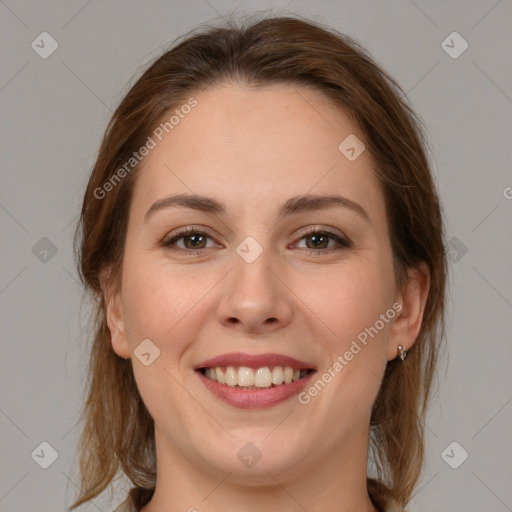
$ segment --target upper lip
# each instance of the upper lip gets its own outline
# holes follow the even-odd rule
[[[273,353],[254,354],[240,353],[229,353],[217,356],[202,362],[194,367],[195,371],[201,368],[206,368],[230,366],[234,366],[238,367],[242,366],[255,368],[259,368],[267,366],[287,366],[296,369],[315,369],[313,365],[307,362],[301,361],[289,356]]]

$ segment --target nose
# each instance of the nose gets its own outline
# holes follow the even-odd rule
[[[223,326],[246,333],[265,334],[281,329],[290,323],[293,315],[292,300],[293,296],[275,264],[272,264],[270,256],[265,250],[253,263],[248,263],[236,254],[235,259],[235,268],[228,274],[217,310],[219,321]]]

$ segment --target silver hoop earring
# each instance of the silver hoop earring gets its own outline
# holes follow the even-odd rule
[[[399,357],[401,361],[404,361],[407,356],[407,351],[402,345],[398,345],[398,356],[396,357]]]

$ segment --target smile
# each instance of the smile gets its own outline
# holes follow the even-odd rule
[[[296,382],[303,378],[308,374],[309,370],[305,369],[293,368],[289,366],[277,366],[270,368],[267,366],[254,369],[250,367],[244,366],[237,367],[231,366],[223,367],[218,366],[209,368],[202,368],[200,370],[206,378],[223,385],[247,390],[264,389],[280,386]]]
[[[207,389],[212,395],[231,406],[239,408],[264,408],[272,406],[289,399],[302,391],[316,371],[316,367],[312,362],[302,361],[288,355],[272,353],[254,354],[237,352],[219,355],[196,364],[194,370]]]

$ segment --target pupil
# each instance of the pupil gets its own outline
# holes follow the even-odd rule
[[[194,234],[195,235],[190,235],[188,236],[188,240],[191,241],[193,247],[197,247],[201,242],[203,238],[203,236],[202,235]],[[194,240],[196,241],[193,241]]]
[[[326,240],[324,235],[313,234],[315,235],[311,235],[311,239],[313,242],[314,247],[316,247],[322,243],[322,239]],[[318,242],[320,243],[315,243]]]

